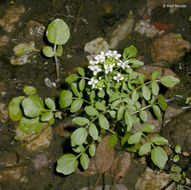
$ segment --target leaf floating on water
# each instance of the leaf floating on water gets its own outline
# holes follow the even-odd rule
[[[114,149],[109,146],[108,141],[110,137],[109,135],[107,136],[105,136],[99,144],[96,151],[95,158],[96,166],[99,172],[99,173],[103,173],[107,171],[112,166],[114,159]]]

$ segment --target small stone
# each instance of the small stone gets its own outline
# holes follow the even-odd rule
[[[191,47],[190,43],[189,42],[184,40],[181,36],[177,36],[177,35],[173,33],[168,33],[170,34],[166,34],[161,37],[160,37],[154,41],[151,45],[150,50],[151,48],[151,53],[153,62],[167,61],[167,62],[171,63],[175,61],[178,61],[181,57],[185,55],[185,53],[190,51]]]
[[[7,44],[9,41],[9,37],[5,35],[1,35],[3,36],[0,36],[0,47],[7,45]]]
[[[0,120],[3,124],[4,123],[7,121],[8,115],[8,111],[4,103],[0,103]]]
[[[91,59],[97,55],[102,51],[106,52],[107,51],[109,50],[109,46],[107,42],[104,38],[100,37],[97,38],[85,44],[84,51],[90,53],[90,57],[89,55],[88,60]]]
[[[132,11],[130,11],[127,18],[126,18],[120,22],[116,25],[114,27],[113,31],[111,31],[109,37],[108,35],[109,48],[111,49],[115,49],[120,43],[122,41],[129,36],[130,33],[132,32],[134,24],[134,20]]]
[[[21,16],[25,11],[25,9],[23,5],[19,6],[10,6],[10,8],[6,10],[6,11],[3,16],[0,20],[0,24],[4,29],[6,31],[10,33],[11,32],[14,30],[14,24],[19,21],[19,20]]]
[[[50,161],[48,157],[45,153],[41,153],[37,155],[32,161],[35,169],[40,169],[44,167],[47,167],[50,162],[51,164],[51,159]]]
[[[17,57],[13,56],[10,61],[11,64],[14,65],[23,65],[27,63],[28,63],[28,61],[29,55],[24,55],[20,57]]]

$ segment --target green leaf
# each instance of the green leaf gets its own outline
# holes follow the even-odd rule
[[[82,145],[86,140],[87,136],[87,133],[86,128],[79,128],[77,129],[72,133],[71,138],[71,142],[72,146],[78,145]]]
[[[81,126],[84,125],[88,124],[90,122],[87,118],[81,117],[77,117],[73,119],[72,122],[73,123]]]
[[[101,111],[105,111],[106,109],[105,104],[102,100],[102,102],[96,102],[95,105],[96,109],[100,110]]]
[[[116,109],[118,106],[122,101],[119,99],[115,100],[111,105],[111,109]]]
[[[73,92],[77,97],[81,98],[83,96],[82,92],[80,92],[79,93],[78,88],[76,83],[72,83],[71,86]]]
[[[77,70],[77,71],[83,78],[85,76],[85,72],[83,68],[82,67],[78,67]]]
[[[61,108],[65,108],[71,105],[71,104],[73,100],[72,96],[73,96],[72,92],[69,90],[62,90],[60,94],[59,101],[59,102]]]
[[[85,86],[85,80],[86,79],[82,78],[79,83],[79,87],[80,91],[83,91]]]
[[[71,84],[77,80],[78,80],[79,76],[76,74],[72,74],[68,76],[65,80],[67,83]]]
[[[47,107],[53,111],[57,110],[56,109],[55,101],[51,98],[45,98],[45,103]]]
[[[109,111],[110,116],[114,119],[115,119],[116,115],[116,111],[110,110],[112,111]]]
[[[152,73],[151,77],[153,81],[156,80],[160,73],[158,70],[156,70]]]
[[[151,142],[156,144],[159,145],[164,145],[168,144],[168,140],[163,137],[157,136],[158,137],[153,137],[151,140]]]
[[[99,122],[99,124],[101,127],[101,128],[105,129],[109,129],[109,123],[107,119],[104,115],[100,114],[98,118]]]
[[[175,147],[175,151],[177,154],[181,153],[181,146],[180,145],[176,145]]]
[[[115,135],[113,135],[109,137],[108,143],[111,148],[115,146],[117,144],[118,140],[117,136]]]
[[[141,111],[140,110],[139,115],[142,121],[146,122],[148,118],[148,115],[146,111]]]
[[[130,66],[133,67],[139,67],[144,65],[144,63],[140,61],[135,59],[130,59],[132,60],[129,60],[132,65]]]
[[[134,57],[136,57],[137,52],[137,48],[136,50],[135,46],[132,45],[124,49],[123,54],[123,59]]]
[[[61,57],[63,53],[63,49],[61,45],[58,45],[58,47],[56,51],[56,55],[57,57]]]
[[[102,98],[106,95],[105,94],[104,90],[100,90],[98,93],[98,97]]]
[[[133,119],[131,115],[128,111],[125,111],[125,122],[128,128],[127,127],[127,131],[130,131],[132,127],[133,121]]]
[[[152,108],[154,113],[157,118],[160,118],[161,114],[161,110],[160,109],[157,105],[153,105]]]
[[[173,158],[173,162],[178,162],[180,158],[179,155],[175,155]]]
[[[39,121],[39,117],[33,118],[35,119],[30,119],[23,117],[22,117],[19,123],[19,127],[18,125],[19,130],[27,134],[31,135],[37,133],[41,131],[43,127],[42,123]]]
[[[166,162],[168,159],[167,155],[164,149],[158,146],[156,147],[153,149],[152,148],[151,154],[151,158],[154,164],[157,166],[161,169],[163,169],[166,163]]]
[[[155,125],[150,124],[146,124],[142,126],[141,131],[144,132],[148,133],[153,131],[155,127],[153,126]]]
[[[72,148],[74,151],[74,152],[79,153],[86,151],[85,150],[83,146],[84,145],[77,145]]]
[[[124,112],[125,108],[124,106],[120,106],[120,107],[117,113],[117,119],[118,121],[122,119],[123,117]]]
[[[41,115],[41,121],[48,121],[52,119],[53,117],[54,116],[52,111],[48,111],[44,113]]]
[[[56,171],[59,173],[61,173],[65,175],[68,175],[74,172],[78,165],[78,162],[75,155],[71,154],[66,154],[64,155],[57,160],[57,164]]]
[[[148,142],[144,144],[140,147],[138,154],[141,156],[148,154],[151,150],[151,144],[152,143]]]
[[[26,97],[22,96],[19,96],[14,98],[9,102],[8,107],[8,111],[10,119],[14,121],[19,121],[22,117],[22,113],[20,107],[22,100]]]
[[[154,81],[152,81],[151,84],[152,93],[155,95],[158,95],[159,91],[159,85]]]
[[[143,86],[142,84],[142,93],[143,97],[147,100],[150,100],[151,94],[151,93],[148,87],[144,84]]]
[[[163,111],[165,111],[168,105],[167,104],[164,97],[161,95],[158,97],[158,103],[160,107]]]
[[[138,79],[141,84],[145,83],[144,82],[145,76],[143,73],[139,73]]]
[[[170,75],[166,76],[163,76],[160,80],[160,81],[164,86],[168,87],[172,87],[180,82],[180,80],[179,79],[174,77]]]
[[[95,154],[96,150],[96,146],[93,144],[91,144],[89,148],[89,153],[92,158]]]
[[[43,54],[47,57],[49,57],[49,58],[54,56],[55,53],[54,52],[53,48],[50,46],[44,46],[42,50]]]
[[[35,95],[37,91],[36,90],[33,86],[25,86],[23,89],[23,90],[26,95]]]
[[[72,112],[73,113],[78,111],[81,107],[83,103],[83,100],[82,99],[78,99],[74,101],[73,101],[71,105],[70,112]]]
[[[132,99],[134,102],[138,100],[139,99],[139,95],[136,90],[133,90],[132,97]]]
[[[134,144],[140,142],[142,136],[142,132],[140,131],[136,132],[135,134],[131,135],[129,139],[128,140],[129,145],[130,144]]]
[[[95,116],[99,114],[99,112],[92,106],[86,106],[85,108],[85,112],[90,116]]]
[[[85,171],[88,167],[89,165],[89,158],[87,154],[86,153],[82,153],[81,157],[80,158],[80,163],[82,166]]]
[[[94,139],[92,140],[97,140],[98,138],[98,131],[96,125],[92,123],[89,128],[89,132],[90,136]]]
[[[22,105],[24,112],[25,115],[29,117],[36,117],[40,115],[44,109],[44,104],[40,97],[34,95],[30,95],[30,96],[26,98],[22,101]]]
[[[47,37],[49,42],[53,44],[61,45],[65,44],[68,40],[70,36],[70,30],[67,24],[61,19],[56,19],[52,21],[48,26],[46,34]]]

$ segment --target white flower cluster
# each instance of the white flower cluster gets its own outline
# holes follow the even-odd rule
[[[94,77],[92,77],[88,83],[90,86],[91,84],[94,89],[99,82],[96,78],[96,75],[100,72],[104,72],[106,75],[113,72],[114,68],[122,68],[124,71],[126,68],[130,68],[129,64],[128,66],[129,61],[124,61],[120,60],[121,56],[117,51],[112,51],[110,50],[105,53],[102,51],[99,55],[95,56],[94,60],[90,60],[88,68],[93,72]],[[117,73],[117,75],[112,78],[118,82],[124,79],[123,75],[121,73]]]

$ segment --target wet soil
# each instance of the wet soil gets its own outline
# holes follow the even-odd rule
[[[119,20],[128,16],[128,12],[132,10],[135,16],[136,21],[142,18],[138,14],[138,10],[146,6],[146,2],[142,0],[138,0],[134,1],[130,0],[74,0],[18,0],[14,1],[14,5],[10,5],[9,1],[5,0],[0,0],[0,17],[10,6],[21,5],[25,6],[25,13],[21,18],[14,32],[8,34],[0,27],[0,35],[5,34],[9,36],[11,40],[5,47],[0,47],[0,90],[6,92],[6,95],[0,94],[0,100],[7,105],[11,98],[23,94],[22,89],[25,85],[31,85],[37,88],[39,97],[52,97],[57,95],[56,88],[47,88],[43,80],[47,77],[52,81],[56,80],[55,66],[53,60],[45,58],[42,54],[37,54],[35,58],[28,64],[21,66],[14,66],[10,64],[10,59],[13,54],[13,47],[17,44],[23,41],[23,31],[26,25],[30,20],[34,20],[47,26],[52,20],[59,17],[64,19],[71,29],[71,36],[68,43],[64,47],[64,55],[61,59],[61,64],[60,68],[62,81],[70,73],[74,72],[78,66],[83,66],[87,63],[86,56],[84,52],[84,45],[88,42],[98,37],[105,37],[107,31],[115,25]],[[43,152],[47,154],[50,161],[48,166],[39,169],[35,169],[32,161],[35,157],[37,153],[31,155],[23,152],[20,144],[14,140],[14,132],[15,124],[8,120],[7,123],[0,123],[0,155],[2,156],[6,153],[15,153],[17,156],[17,163],[25,165],[27,169],[23,173],[28,179],[27,183],[10,181],[0,184],[0,190],[30,190],[34,189],[39,190],[77,190],[81,188],[94,185],[97,177],[84,177],[78,174],[73,174],[66,177],[55,172],[56,161],[63,153],[66,149],[66,140],[62,137],[55,135],[50,147]],[[152,12],[152,20],[156,22],[167,22],[176,26],[168,32],[181,33],[184,39],[191,42],[191,23],[187,22],[190,15],[190,5],[187,5],[187,8],[177,10],[174,14],[170,15],[167,9],[157,9]],[[190,67],[191,54],[187,54],[180,62],[174,63],[171,67],[178,75],[182,81],[180,88],[172,92],[183,97],[174,98],[177,104],[183,104],[186,97],[191,95],[190,81],[191,75],[191,65]],[[138,34],[133,32],[128,39],[128,43],[122,42],[117,49],[120,53],[127,46],[132,44],[136,46],[138,50],[138,54],[145,57],[145,64],[152,63],[149,49],[148,48],[151,40]],[[129,190],[133,190],[136,182],[143,170],[145,166],[137,163],[132,163],[127,175],[122,182],[127,185]],[[110,175],[101,178],[98,184],[111,184],[115,183]],[[46,42],[45,38],[37,44],[40,50]],[[4,166],[0,165],[0,170],[4,170]],[[107,9],[108,7],[112,8],[108,13]]]

